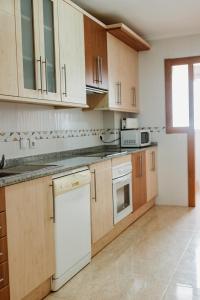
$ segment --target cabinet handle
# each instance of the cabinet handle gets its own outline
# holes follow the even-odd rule
[[[156,169],[155,156],[155,151],[152,151],[152,164],[153,168],[152,166],[152,171],[155,171]]]
[[[96,170],[90,172],[93,174],[94,174],[94,197],[93,195],[92,199],[95,200],[95,202],[97,202],[97,198],[96,189]]]
[[[0,254],[0,256],[3,256],[4,255],[1,251]]]
[[[103,81],[102,76],[103,62],[103,58],[101,57],[99,57],[99,64],[100,78],[100,82],[102,85]]]
[[[39,61],[40,67],[40,88],[37,90],[40,91],[42,94],[43,92],[43,75],[42,62],[42,58],[40,55],[40,59],[37,60],[38,63]]]
[[[0,281],[1,284],[4,280],[4,278],[1,278]]]
[[[136,106],[136,91],[135,87],[132,88],[133,92],[133,102],[132,104],[135,108]]]
[[[45,61],[44,59],[43,63],[45,66],[45,74],[46,86],[46,90],[42,90],[47,93],[45,94],[48,94],[48,80],[47,65],[47,58],[45,58]]]
[[[122,100],[121,101],[122,97],[122,86],[121,81],[119,85],[119,89],[120,93],[119,91],[120,96],[119,100],[120,98],[119,102],[120,101],[119,103],[121,106]]]
[[[99,57],[96,57],[95,60],[95,69],[94,74],[95,72],[94,81],[93,79],[94,83],[99,83]]]
[[[115,103],[118,104],[120,104],[120,101],[119,96],[120,98],[119,91],[119,84],[121,83],[117,82],[116,85],[116,99]]]
[[[50,216],[50,220],[54,220],[53,221],[54,224],[56,222],[55,213],[55,200],[54,187],[53,182],[50,186],[52,191],[53,199],[53,214],[54,215]]]
[[[65,95],[66,98],[67,96],[67,82],[66,69],[66,64],[64,64],[62,68],[64,72],[64,80],[65,92],[64,90],[63,95]]]
[[[143,175],[143,157],[141,152],[140,157],[140,169],[141,173],[140,171],[140,177],[144,176]]]

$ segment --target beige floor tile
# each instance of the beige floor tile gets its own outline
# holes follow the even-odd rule
[[[95,257],[90,264],[80,272],[60,290],[45,299],[50,300],[125,300],[192,300],[200,299],[199,287],[200,273],[200,208],[194,209],[179,207],[155,207],[137,221]],[[185,273],[186,270],[190,270],[190,273]]]

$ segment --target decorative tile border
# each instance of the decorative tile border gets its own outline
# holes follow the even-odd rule
[[[19,141],[22,139],[32,139],[39,140],[50,139],[71,138],[79,138],[91,136],[105,135],[106,133],[115,134],[119,134],[120,130],[118,129],[78,129],[76,130],[57,130],[45,131],[15,132],[0,132],[0,142],[12,142]]]

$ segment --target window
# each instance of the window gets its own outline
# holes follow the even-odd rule
[[[168,133],[183,132],[187,132],[192,129],[196,128],[200,128],[200,57],[188,57],[190,58],[166,59],[165,62],[165,77],[166,99],[166,127]]]

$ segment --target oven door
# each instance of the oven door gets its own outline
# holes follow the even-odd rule
[[[124,218],[128,215],[133,211],[132,204],[132,174],[130,173],[126,175],[113,180],[113,196],[114,216],[114,224],[115,224]]]

